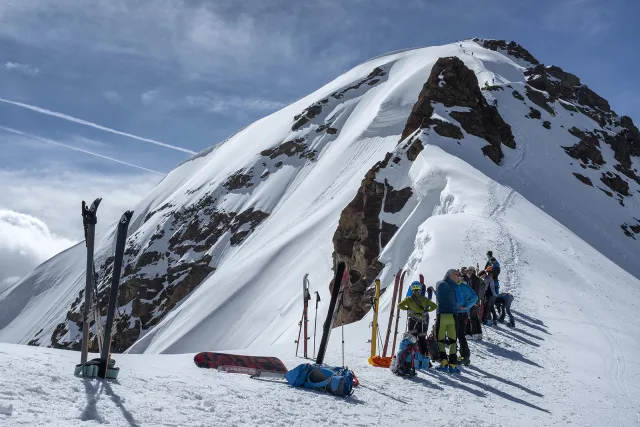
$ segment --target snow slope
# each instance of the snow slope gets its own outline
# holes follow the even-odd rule
[[[115,355],[121,371],[118,381],[83,380],[71,376],[80,354],[75,352],[5,344],[0,344],[0,418],[2,425],[67,426],[108,423],[119,426],[338,425],[419,425],[542,426],[553,425],[632,426],[640,421],[637,377],[640,367],[636,357],[639,345],[636,309],[639,293],[638,280],[615,265],[554,219],[513,190],[500,185],[464,161],[447,153],[435,143],[424,148],[408,173],[421,197],[410,213],[418,230],[401,230],[396,238],[405,242],[383,256],[407,260],[408,279],[416,279],[418,271],[425,273],[427,284],[439,279],[446,267],[473,264],[488,246],[498,249],[506,267],[502,287],[515,295],[514,310],[517,328],[487,328],[483,342],[470,342],[473,363],[457,376],[422,370],[416,378],[409,381],[392,375],[388,370],[367,365],[371,316],[345,327],[346,362],[362,383],[353,396],[345,400],[328,395],[252,380],[246,376],[196,368],[190,354],[163,355],[137,354]],[[256,344],[234,351],[242,354],[279,356],[290,369],[305,360],[294,356],[294,342],[285,339],[281,345]],[[340,330],[333,331],[326,363],[342,364]],[[386,325],[390,293],[382,295],[380,325]],[[444,186],[433,186],[433,179],[440,179]]]
[[[370,60],[296,103],[245,128],[221,144],[176,167],[136,208],[130,231],[121,296],[138,295],[119,307],[132,329],[143,319],[151,319],[127,353],[116,356],[122,375],[116,383],[77,379],[71,375],[79,353],[0,343],[0,422],[4,425],[83,425],[87,422],[145,426],[172,425],[529,425],[636,425],[640,424],[637,377],[640,373],[639,352],[640,253],[637,240],[626,236],[619,226],[640,217],[640,207],[634,199],[640,188],[632,179],[623,204],[605,194],[600,174],[614,172],[615,155],[608,143],[598,146],[606,163],[600,169],[584,168],[562,148],[579,142],[568,130],[615,132],[616,125],[599,126],[592,118],[551,101],[555,116],[543,108],[540,119],[526,117],[536,105],[527,97],[518,100],[512,91],[525,95],[527,62],[502,50],[492,51],[472,41],[399,52]],[[194,367],[191,354],[205,350],[227,350],[245,354],[279,356],[290,369],[304,360],[293,356],[301,312],[301,278],[308,272],[312,291],[320,292],[319,324],[326,315],[332,271],[333,236],[343,210],[354,198],[364,177],[388,153],[402,159],[378,173],[396,189],[410,187],[413,194],[398,213],[381,212],[379,219],[399,227],[378,258],[386,266],[379,275],[385,288],[399,267],[408,270],[407,283],[423,273],[428,284],[435,284],[448,268],[484,263],[484,253],[491,248],[502,263],[501,289],[513,293],[517,329],[488,328],[483,342],[471,342],[472,365],[457,377],[422,371],[415,380],[404,380],[367,364],[372,313],[345,327],[346,364],[354,370],[363,385],[347,400]],[[426,128],[414,134],[425,146],[413,162],[406,161],[406,143],[398,144],[409,115],[438,57],[457,56],[475,73],[480,86],[495,85],[502,89],[482,91],[489,104],[497,98],[499,114],[511,126],[517,148],[502,147],[504,158],[499,166],[482,154],[485,141],[464,131],[460,141],[444,137]],[[51,259],[0,296],[0,341],[48,346],[55,335],[72,344],[78,333],[73,304],[84,285],[84,246],[80,244]],[[108,271],[114,232],[97,237],[97,265]],[[326,363],[341,364],[340,330],[334,330]],[[434,104],[434,117],[459,126],[451,113],[465,109]],[[380,325],[387,325],[391,296],[388,292],[381,297]],[[203,280],[181,289],[194,275],[197,265]],[[246,212],[263,215],[250,221],[235,221]],[[574,171],[592,179],[592,187],[575,178]],[[131,286],[137,280],[148,280],[149,287],[142,290]],[[158,278],[162,289],[152,289]]]
[[[501,51],[489,50],[472,41],[406,51],[373,59],[357,67],[307,97],[243,129],[223,143],[178,166],[135,208],[125,265],[139,265],[145,252],[155,250],[161,259],[122,278],[163,279],[174,266],[206,265],[201,282],[167,309],[168,278],[160,295],[146,298],[146,290],[138,290],[138,299],[119,306],[119,310],[130,316],[130,327],[138,327],[142,305],[149,304],[153,322],[139,331],[139,339],[128,351],[135,353],[175,353],[208,349],[250,348],[292,342],[298,330],[301,276],[309,272],[313,291],[318,289],[322,298],[320,316],[325,315],[332,264],[333,234],[343,208],[352,200],[365,173],[388,152],[393,152],[415,101],[437,58],[457,55],[476,74],[479,84],[502,85],[503,90],[483,92],[489,101],[497,98],[499,112],[512,129],[518,146],[513,150],[503,147],[505,158],[499,166],[483,156],[479,148],[487,142],[466,133],[460,141],[425,133],[425,145],[442,148],[448,162],[458,159],[489,181],[480,183],[457,181],[456,171],[420,169],[420,161],[397,174],[395,184],[410,183],[418,192],[401,212],[385,219],[401,227],[380,258],[387,265],[381,276],[387,284],[398,267],[409,266],[413,274],[422,271],[432,283],[452,262],[474,264],[491,247],[503,263],[506,288],[522,284],[515,262],[528,262],[533,270],[547,272],[547,267],[519,256],[517,249],[523,246],[507,232],[507,227],[522,223],[535,228],[531,219],[544,213],[599,251],[604,262],[618,264],[637,277],[640,273],[638,242],[624,235],[619,226],[638,214],[638,205],[632,196],[625,199],[625,207],[596,188],[584,185],[571,174],[577,170],[598,182],[599,171],[582,169],[562,148],[578,141],[566,131],[572,127],[588,130],[599,127],[591,118],[564,110],[555,103],[555,117],[543,110],[541,120],[526,118],[533,103],[512,97],[512,89],[524,93],[526,61]],[[79,311],[79,294],[84,286],[84,245],[80,244],[44,264],[0,296],[0,341],[49,345],[61,325],[63,341],[78,342],[78,323],[67,320]],[[174,252],[170,242],[192,224],[191,219],[170,223],[185,208],[201,223],[215,222],[196,207],[210,197],[217,212],[245,212],[252,208],[268,215],[255,226],[244,223],[237,229],[225,229],[214,245],[191,244],[187,237]],[[505,207],[497,202],[500,191],[506,191],[510,200],[520,195],[537,207],[513,222],[505,220]],[[455,248],[453,235],[436,240],[434,229],[446,230],[449,220],[459,227],[469,223],[468,232],[457,237],[468,252],[443,255]],[[113,248],[113,233],[97,237],[97,266],[107,265]],[[306,157],[263,154],[298,139],[304,139]],[[419,271],[420,258],[408,243],[424,235],[424,253],[432,256]],[[231,176],[249,170],[249,184],[225,191]],[[322,105],[321,112],[298,126],[298,117],[315,105]],[[632,288],[638,279],[614,269],[611,273]],[[614,162],[611,147],[600,144],[608,171]],[[438,105],[435,115],[455,124],[449,114],[453,109]],[[187,283],[190,273],[176,273],[174,283]],[[630,193],[637,193],[640,186],[630,180]],[[234,237],[247,232],[239,244],[233,244]],[[550,239],[549,232],[543,231],[536,239]],[[549,130],[540,125],[545,118],[552,124]],[[475,225],[483,221],[492,228]]]

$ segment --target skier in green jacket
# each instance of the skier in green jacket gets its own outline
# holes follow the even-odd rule
[[[408,332],[417,337],[421,353],[425,356],[429,353],[426,339],[428,332],[428,317],[424,314],[436,310],[438,306],[428,298],[422,295],[422,285],[419,281],[415,281],[410,285],[411,295],[407,297],[398,304],[398,308],[407,311],[408,325]]]

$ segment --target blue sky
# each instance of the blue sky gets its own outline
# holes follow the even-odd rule
[[[629,0],[545,0],[534,2],[498,0],[400,1],[364,0],[318,0],[311,2],[274,0],[210,1],[142,0],[23,0],[12,2],[0,0],[0,98],[32,105],[138,136],[195,151],[214,145],[238,129],[302,97],[367,59],[397,49],[443,44],[471,37],[495,38],[518,41],[544,64],[555,64],[579,76],[581,80],[610,102],[615,111],[640,121],[639,79],[640,61],[638,53],[640,2]],[[42,242],[54,241],[49,252],[57,252],[60,242],[82,239],[79,211],[80,200],[104,196],[99,227],[106,227],[155,185],[160,175],[25,136],[33,135],[165,174],[190,155],[186,153],[0,102],[0,126],[18,130],[23,135],[0,130],[0,220],[23,215],[22,225],[42,221],[48,233]],[[9,274],[21,275],[32,263]]]

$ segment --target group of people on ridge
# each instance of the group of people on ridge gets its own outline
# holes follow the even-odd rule
[[[399,308],[407,311],[407,333],[416,338],[421,354],[441,363],[437,370],[453,373],[459,373],[458,364],[468,365],[470,361],[470,351],[467,339],[482,340],[482,326],[497,326],[498,322],[504,323],[505,315],[509,316],[508,326],[515,327],[515,322],[510,309],[514,298],[510,293],[501,293],[499,280],[500,264],[493,255],[492,251],[488,251],[484,269],[465,267],[458,269],[449,269],[442,280],[437,282],[435,290],[415,280],[409,287],[406,298],[398,304]],[[429,313],[436,310],[436,319],[432,337],[428,337]],[[438,304],[432,301],[434,293]],[[458,360],[458,349],[461,355]],[[428,341],[433,342],[430,347]]]

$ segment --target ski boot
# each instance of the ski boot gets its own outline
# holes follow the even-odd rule
[[[513,322],[509,322],[507,326],[511,328],[515,328],[515,323]]]
[[[498,322],[502,324],[503,324],[505,323],[505,319],[504,318],[500,318],[499,320],[498,318]]]
[[[449,365],[448,368],[448,373],[453,374],[457,374],[461,373],[460,369],[459,369],[454,365]]]
[[[483,325],[487,326],[491,326],[491,321],[487,320],[483,322]]]
[[[470,365],[470,358],[461,358],[459,361],[462,365],[466,366]]]
[[[448,361],[444,360],[443,359],[440,363],[440,366],[435,368],[438,371],[444,372],[448,372]]]

